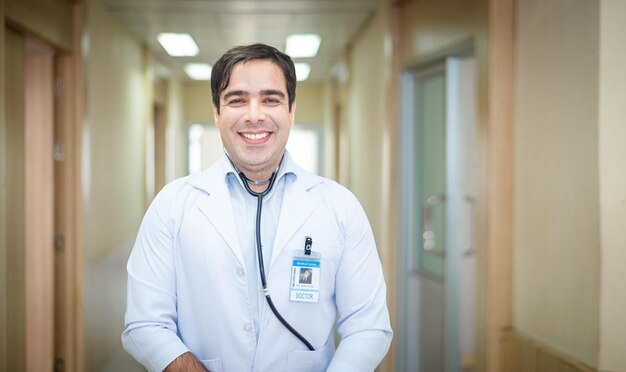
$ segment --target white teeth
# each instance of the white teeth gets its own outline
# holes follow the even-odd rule
[[[266,132],[264,133],[251,134],[249,133],[242,133],[242,137],[243,136],[248,139],[255,140],[255,141],[258,140],[262,139],[268,136],[268,133]]]

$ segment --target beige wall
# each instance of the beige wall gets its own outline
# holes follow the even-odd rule
[[[388,287],[389,308],[394,320],[393,286],[395,282],[394,241],[395,192],[396,184],[394,163],[397,140],[395,129],[396,125],[394,113],[395,107],[391,106],[390,98],[396,95],[392,70],[394,63],[392,49],[389,8],[383,3],[363,31],[355,40],[344,61],[350,78],[341,85],[341,75],[338,82],[332,83],[339,92],[334,92],[335,99],[325,101],[332,106],[326,109],[333,121],[339,120],[339,131],[331,133],[333,140],[339,140],[342,146],[348,146],[348,152],[340,151],[339,177],[341,182],[351,190],[361,202],[372,226]],[[389,371],[393,370],[394,354],[390,352],[380,368]],[[337,116],[336,105],[340,106],[341,112]]]
[[[204,82],[200,83],[192,82],[183,83],[183,102],[184,122],[188,125],[193,123],[206,124],[213,124],[214,122],[213,118],[211,94],[210,82]]]
[[[167,95],[166,100],[167,100],[166,159],[166,183],[188,174],[188,152],[187,154],[188,143],[187,126],[184,120],[184,111],[183,86],[180,78],[176,77],[170,77],[168,83]]]
[[[7,198],[6,191],[6,153],[5,155],[6,144],[5,99],[0,99],[0,274],[0,359],[0,370],[6,370],[6,347],[7,336],[6,331],[7,327],[7,323],[6,319],[8,298],[7,297],[6,275],[7,271],[6,258],[6,251],[7,247],[6,240],[6,202]],[[5,27],[0,27],[0,98],[5,96]],[[4,19],[4,0],[0,0],[0,19]]]
[[[165,182],[167,183],[177,178],[187,175],[187,127],[184,123],[183,112],[182,85],[181,78],[168,73],[167,76],[158,77],[154,79],[153,92],[154,90],[154,102],[162,107],[165,111]]]
[[[347,105],[350,151],[350,182],[347,186],[353,191],[362,204],[367,214],[371,224],[380,250],[383,250],[385,217],[381,212],[389,199],[390,195],[383,195],[383,182],[384,167],[389,166],[382,161],[388,156],[383,153],[382,138],[387,126],[392,125],[389,121],[388,114],[388,109],[385,104],[387,94],[385,80],[385,65],[392,63],[381,51],[384,44],[384,39],[388,28],[386,7],[381,7],[368,26],[355,42],[351,54],[349,93]]]
[[[338,137],[337,128],[339,124],[336,119],[337,105],[335,101],[335,91],[337,88],[337,82],[333,79],[328,79],[323,86],[323,92],[324,96],[322,105],[323,107],[322,115],[323,113],[324,146],[323,150],[324,154],[323,176],[333,179],[338,180],[336,171],[337,169],[337,155],[336,141],[338,141]]]
[[[85,162],[86,212],[86,235],[90,241],[86,241],[85,251],[87,259],[92,259],[121,243],[133,238],[144,210],[145,176],[144,166],[145,130],[144,111],[146,94],[144,84],[143,60],[141,45],[119,23],[103,10],[99,3],[92,2],[88,13],[89,49],[86,64],[87,75],[86,132],[84,158]]]
[[[154,80],[153,89],[153,100],[155,104],[161,105],[165,105],[167,100],[167,89],[168,91],[167,81],[161,77],[155,76]]]
[[[546,2],[539,0],[518,1],[517,16],[517,53],[515,197],[514,306],[514,325],[519,331],[593,366],[598,364],[599,328],[600,249],[598,183],[598,74],[599,2],[560,0]]]
[[[301,82],[297,84],[296,97],[297,107],[296,111],[295,122],[299,124],[303,124],[322,125],[324,118],[323,106],[324,98],[324,86],[320,83],[309,83]]]
[[[117,278],[123,275],[123,260],[119,263],[120,267],[107,266],[112,256],[127,255],[145,210],[146,194],[145,166],[146,100],[151,92],[146,92],[145,77],[145,64],[142,46],[120,23],[105,11],[98,1],[90,1],[87,8],[85,54],[86,89],[83,148],[84,242],[84,307],[85,370],[100,370],[120,345],[120,335],[123,328],[123,318],[125,303],[124,285],[118,286]]]
[[[76,1],[60,0],[5,0],[5,17],[12,23],[19,24],[21,28],[25,28],[35,35],[41,37],[56,47],[65,50],[71,49],[72,41],[71,27],[69,27],[72,23],[72,3]]]
[[[325,159],[326,163],[332,162],[328,167],[324,169],[326,176],[334,179],[347,187],[350,183],[350,138],[349,111],[350,79],[351,74],[350,67],[351,52],[347,50],[336,63],[333,68],[334,72],[325,83],[323,104],[325,136],[325,146],[327,150]]]
[[[626,79],[622,71],[626,61],[626,2],[615,0],[597,2],[577,1],[554,1],[549,3],[527,0],[518,2],[517,38],[518,46],[516,107],[517,111],[516,170],[514,327],[539,343],[546,344],[573,359],[604,371],[626,371],[625,341],[626,323],[623,316],[626,288],[623,277],[626,267],[626,207],[624,192],[626,188],[626,152],[624,148],[626,107]]]
[[[622,0],[602,0],[600,4],[599,96],[597,100],[599,104],[599,152],[600,216],[601,267],[600,314],[600,341],[599,368],[608,371],[626,371],[626,319],[623,315],[626,304],[626,282],[623,277],[626,272],[626,206],[626,111],[626,75],[623,70],[626,65],[626,3]]]

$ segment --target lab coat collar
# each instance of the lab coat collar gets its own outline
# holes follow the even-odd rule
[[[236,224],[232,210],[232,206],[228,186],[227,176],[229,172],[234,172],[234,168],[224,153],[220,160],[204,171],[191,176],[189,180],[192,186],[207,193],[209,197],[201,199],[198,205],[201,211],[221,235],[242,265],[244,265],[243,254],[237,235]],[[287,177],[279,222],[277,229],[271,263],[273,263],[295,232],[303,225],[319,204],[319,201],[310,195],[309,191],[317,185],[322,183],[324,179],[315,175],[308,173],[293,162],[287,150],[279,174],[279,178],[291,173],[296,177]]]
[[[189,181],[192,186],[207,193],[207,197],[199,198],[197,206],[201,212],[208,220],[222,237],[237,259],[242,267],[245,263],[241,246],[237,236],[236,223],[232,209],[230,195],[224,175],[223,164],[218,161],[207,169],[203,171],[190,176]]]

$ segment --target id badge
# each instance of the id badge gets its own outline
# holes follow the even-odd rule
[[[302,251],[294,251],[292,268],[291,283],[290,300],[297,302],[308,302],[315,303],[319,302],[321,259],[321,254],[318,252],[313,252],[309,255],[302,254]]]

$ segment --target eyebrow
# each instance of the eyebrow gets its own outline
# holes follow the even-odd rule
[[[261,90],[260,93],[263,96],[267,96],[271,95],[278,96],[281,98],[285,98],[285,94],[281,91],[280,90],[268,89],[264,89],[266,90]],[[234,90],[236,91],[231,91],[225,94],[222,100],[226,100],[231,97],[236,96],[248,96],[249,92],[242,90]]]
[[[261,90],[260,94],[266,96],[271,95],[278,96],[282,98],[286,97],[285,96],[285,95],[282,91],[278,90],[270,89],[266,89],[268,90]]]
[[[237,90],[226,93],[223,98],[225,100],[233,96],[245,96],[249,94],[248,92],[241,90]]]

